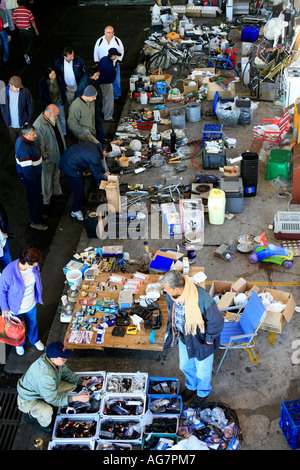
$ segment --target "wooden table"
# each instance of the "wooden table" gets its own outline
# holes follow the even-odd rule
[[[163,351],[164,341],[168,317],[168,313],[165,295],[161,295],[157,303],[159,304],[162,316],[162,324],[160,328],[155,330],[155,336],[153,344],[149,342],[150,334],[152,330],[144,328],[144,324],[141,322],[141,329],[135,334],[126,334],[122,337],[114,336],[112,334],[113,327],[108,327],[105,331],[104,342],[100,344],[95,343],[96,333],[92,328],[93,335],[90,343],[88,344],[69,342],[68,338],[71,331],[72,320],[75,318],[77,312],[81,310],[82,306],[79,299],[90,299],[89,293],[95,293],[96,291],[95,283],[101,284],[109,279],[109,273],[103,273],[97,276],[91,281],[84,280],[83,284],[72,315],[72,318],[67,330],[64,341],[65,346],[71,349],[95,349],[102,350],[105,348],[114,348],[159,351]],[[118,302],[119,293],[122,289],[122,285],[110,283],[118,289],[110,291],[107,286],[104,291],[96,293],[99,294],[94,300],[100,300],[106,297],[114,299]],[[141,295],[145,294],[146,284],[155,283],[158,281],[159,275],[150,274],[147,283],[143,283],[139,290],[138,294],[134,295],[135,300]],[[113,273],[127,278],[131,278],[133,274]],[[96,312],[95,317],[100,318],[106,315],[102,312]],[[82,297],[84,292],[88,293],[88,296]],[[85,285],[89,285],[89,289],[84,288]],[[134,326],[131,320],[130,327]]]

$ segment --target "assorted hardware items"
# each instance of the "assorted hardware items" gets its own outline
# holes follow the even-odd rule
[[[88,420],[84,419],[72,420],[67,417],[61,419],[57,424],[56,430],[56,434],[58,438],[86,438],[95,437],[97,424],[96,420]]]

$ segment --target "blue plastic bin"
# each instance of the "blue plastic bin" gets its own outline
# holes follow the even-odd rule
[[[243,29],[241,33],[241,41],[244,42],[251,42],[249,43],[255,42],[258,38],[259,32],[259,28],[251,27],[249,27],[251,26],[243,28]]]
[[[153,385],[153,383],[173,382],[176,384],[176,394],[179,394],[179,389],[180,385],[179,380],[178,378],[168,377],[159,377],[149,376],[148,379],[146,393],[149,394],[149,390],[150,385]],[[160,395],[160,393],[156,393],[150,393],[151,394]],[[162,392],[162,394],[166,394],[164,393]]]
[[[167,395],[161,394],[162,395],[156,394],[157,395],[152,394],[154,395],[148,395],[149,401],[148,406],[148,410],[149,410],[154,414],[157,416],[161,414],[167,415],[165,414],[167,414],[171,416],[180,416],[182,412],[182,399],[181,395],[175,395],[165,394]],[[180,410],[176,412],[176,411],[173,412],[169,411],[165,411],[161,413],[154,411],[151,410],[151,404],[156,400],[160,400],[165,398],[172,400],[171,399],[175,398],[179,400]]]
[[[222,128],[222,124],[204,124],[203,131],[203,138],[202,140],[203,146],[205,141],[210,140],[218,140],[223,138]]]
[[[281,415],[279,423],[285,437],[292,450],[300,448],[300,399],[296,400],[288,401],[281,403]]]

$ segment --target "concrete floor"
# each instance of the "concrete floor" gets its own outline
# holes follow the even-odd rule
[[[276,336],[274,342],[266,331],[260,330],[255,345],[260,361],[254,364],[246,351],[230,351],[218,375],[213,375],[211,400],[221,400],[237,411],[244,438],[243,450],[290,450],[279,424],[281,401],[298,399],[300,394],[299,365],[295,359],[295,348],[299,339],[299,313],[295,313],[290,323],[285,325],[282,334]],[[265,231],[268,242],[278,243],[269,227],[276,211],[285,210],[287,200],[278,198],[278,194],[287,188],[279,182],[267,182],[264,178],[266,163],[260,160],[260,171],[257,195],[253,198],[244,198],[242,212],[220,226],[211,225],[205,215],[204,247],[197,251],[197,265],[205,268],[208,291],[213,280],[235,281],[241,277],[258,284],[261,290],[270,285],[277,289],[292,293],[299,306],[299,257],[290,270],[269,263],[250,264],[248,256],[237,253],[234,261],[228,263],[213,256],[215,249],[230,238],[235,240],[241,233],[259,235]],[[60,323],[56,310],[64,287],[65,278],[61,268],[77,253],[89,246],[97,247],[103,245],[99,239],[88,239],[82,225],[70,219],[70,198],[61,207],[53,221],[53,230],[45,241],[41,236],[35,241],[42,248],[45,255],[42,270],[42,277],[44,288],[44,305],[39,308],[39,324],[42,339],[46,342],[63,340],[67,326]],[[132,11],[128,6],[122,11],[107,7],[103,16],[103,6],[93,6],[81,8],[67,2],[66,6],[57,5],[60,20],[56,22],[45,21],[45,39],[41,44],[31,71],[24,67],[24,79],[29,76],[36,96],[37,74],[41,74],[39,57],[47,67],[49,56],[53,60],[62,48],[60,44],[71,41],[81,57],[88,57],[100,30],[97,17],[101,18],[101,24],[114,23],[116,33],[120,35],[131,52],[132,61],[142,46],[135,48],[129,47],[131,31],[136,30],[130,22]],[[150,375],[178,377],[183,388],[184,378],[178,367],[178,353],[175,349],[165,354],[117,350],[75,352],[68,364],[73,371],[96,371],[145,372]],[[32,234],[26,232],[28,223],[25,202],[23,208],[19,208],[21,193],[14,170],[12,149],[6,134],[6,146],[2,151],[2,162],[13,183],[9,188],[1,185],[1,199],[8,208],[12,229],[18,238],[12,241],[13,259],[18,256],[20,247],[29,242]],[[188,159],[188,169],[178,175],[173,168],[151,169],[140,175],[123,175],[120,182],[140,183],[148,187],[154,184],[177,184],[190,185],[194,180],[196,174],[213,174],[220,177],[219,171],[195,171]],[[235,157],[251,148],[253,125],[260,123],[261,117],[272,117],[281,113],[271,103],[260,102],[250,126],[224,127],[226,135],[237,139],[236,148],[227,150],[227,157]],[[33,450],[33,439],[43,437],[45,449],[50,438],[49,434],[43,434],[39,426],[25,418],[21,423],[13,446],[14,450]],[[29,366],[40,354],[29,345],[23,358],[18,357],[13,350],[7,347],[7,360],[4,370],[6,374],[18,376],[26,371]],[[203,124],[219,122],[212,117],[208,120],[206,111],[211,111],[211,102],[203,102],[201,123],[187,123],[186,134],[188,138],[201,139]],[[131,257],[144,253],[144,240],[121,240]],[[163,248],[176,248],[178,240],[148,239],[150,252]],[[140,21],[139,39],[142,45],[143,28],[149,26],[149,7],[140,7],[139,11]],[[122,115],[127,115],[130,109],[136,108],[136,104],[127,99]],[[82,24],[89,25],[78,32],[79,17]],[[237,92],[244,95],[248,90],[238,86]],[[222,354],[218,351],[215,356],[216,366]],[[292,205],[290,210],[299,211],[299,206]],[[7,77],[17,72],[8,69]],[[11,187],[16,197],[11,196]],[[201,164],[200,156],[195,159]],[[0,130],[5,136],[5,128]]]

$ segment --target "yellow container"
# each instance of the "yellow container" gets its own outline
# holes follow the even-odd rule
[[[225,192],[219,189],[214,188],[209,192],[208,203],[209,224],[219,225],[223,224],[225,219],[225,202],[226,204]]]

